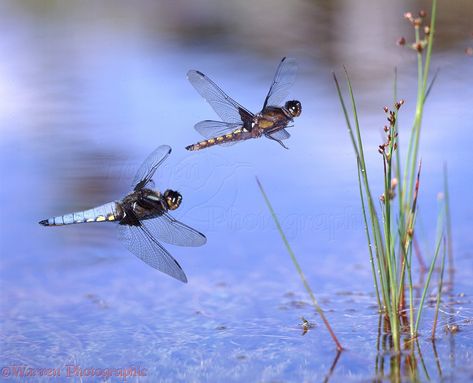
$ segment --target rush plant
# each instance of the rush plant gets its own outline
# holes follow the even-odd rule
[[[403,16],[413,25],[415,40],[410,46],[417,55],[417,93],[416,108],[405,158],[401,157],[398,133],[398,114],[405,101],[397,99],[397,80],[395,75],[394,88],[394,104],[392,108],[384,107],[387,123],[384,127],[385,140],[378,148],[383,163],[383,192],[379,198],[373,196],[365,159],[363,143],[354,94],[348,73],[345,68],[345,74],[349,98],[349,108],[344,98],[338,79],[334,74],[335,83],[356,158],[359,188],[365,232],[379,311],[385,315],[385,330],[391,334],[395,350],[400,352],[400,337],[403,331],[408,332],[413,340],[417,336],[425,298],[444,237],[445,208],[443,202],[438,214],[436,243],[420,302],[415,301],[413,295],[413,239],[415,235],[416,220],[422,167],[419,158],[419,144],[425,103],[435,78],[429,83],[429,74],[435,31],[437,0],[433,0],[430,24],[425,24],[427,13],[421,10],[417,17],[408,12]],[[398,45],[406,45],[406,39],[402,38],[398,41]],[[409,296],[406,304],[406,291]]]

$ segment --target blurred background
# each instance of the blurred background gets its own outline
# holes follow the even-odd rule
[[[362,352],[343,354],[331,378],[365,380],[375,376],[377,316],[359,202],[355,159],[334,85],[332,71],[342,77],[344,64],[351,75],[359,108],[371,177],[381,194],[382,161],[377,151],[385,121],[382,107],[392,105],[394,68],[398,71],[398,96],[406,101],[400,116],[401,152],[412,122],[416,92],[416,58],[412,49],[395,45],[401,35],[413,42],[413,27],[402,17],[405,11],[431,10],[428,1],[215,1],[94,1],[74,2],[17,0],[0,2],[0,187],[1,365],[109,367],[146,367],[149,381],[285,381],[322,380],[336,357],[325,351],[334,347],[310,305],[256,185],[255,175],[261,179],[310,283],[347,348]],[[420,152],[423,162],[420,208],[420,242],[427,260],[433,251],[438,192],[442,189],[442,165],[448,163],[457,274],[455,293],[467,295],[456,318],[472,318],[472,253],[471,156],[473,108],[473,58],[464,52],[473,46],[473,3],[469,0],[439,3],[437,32],[431,69],[439,74],[426,106]],[[178,189],[183,195],[183,204],[174,216],[208,235],[208,244],[201,248],[166,247],[184,268],[190,282],[185,286],[139,261],[117,241],[114,224],[94,224],[44,229],[37,221],[122,198],[129,190],[135,171],[150,152],[163,143],[173,147],[173,152],[157,176],[157,187]],[[186,80],[188,69],[200,69],[249,110],[259,112],[279,61],[286,55],[298,59],[300,73],[289,97],[302,101],[303,113],[290,130],[289,151],[266,138],[190,153],[183,148],[202,139],[192,127],[197,121],[218,117]],[[456,337],[455,365],[451,363],[452,343],[446,336],[437,344],[446,375],[471,378],[473,331],[467,326]],[[317,324],[315,329],[301,337],[301,316]]]

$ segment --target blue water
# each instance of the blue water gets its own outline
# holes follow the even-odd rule
[[[378,321],[358,196],[355,160],[331,76],[333,69],[342,77],[342,64],[348,64],[359,104],[370,176],[381,195],[381,161],[376,146],[382,142],[383,106],[391,104],[393,67],[399,67],[399,95],[407,101],[400,116],[402,151],[415,107],[415,63],[413,53],[393,45],[399,35],[411,33],[402,20],[403,9],[385,2],[376,7],[344,2],[327,9],[322,2],[285,4],[273,8],[261,3],[239,5],[144,3],[132,7],[125,2],[78,5],[19,1],[0,5],[0,72],[1,260],[0,367],[5,380],[15,380],[13,366],[58,369],[64,378],[68,367],[138,369],[144,374],[132,381],[194,382],[249,381],[364,381],[390,374],[390,355],[378,334]],[[442,304],[436,349],[429,340],[433,308],[429,303],[422,325],[420,343],[425,370],[418,355],[418,379],[462,381],[473,378],[472,236],[471,168],[473,59],[462,52],[473,43],[470,38],[472,6],[439,9],[439,42],[432,65],[441,71],[426,106],[420,155],[423,161],[419,224],[420,243],[427,260],[433,252],[438,192],[442,190],[442,165],[448,162],[456,271],[453,289]],[[206,234],[209,243],[201,248],[166,247],[184,268],[190,283],[185,285],[145,265],[119,244],[113,224],[93,224],[45,229],[36,223],[41,219],[123,198],[141,161],[160,144],[173,146],[173,152],[157,176],[157,188],[177,188],[183,195],[183,204],[174,216]],[[201,139],[192,126],[200,120],[217,118],[211,109],[189,84],[184,74],[190,69],[201,69],[247,109],[259,111],[279,60],[286,55],[298,58],[301,72],[290,96],[302,101],[303,113],[290,130],[289,151],[264,138],[232,146],[189,153],[183,147]],[[315,313],[258,190],[254,176],[260,177],[310,284],[346,350],[337,358],[336,350],[319,316]],[[316,325],[303,336],[301,316]],[[453,335],[444,331],[445,324],[457,324],[461,330]],[[360,23],[359,14],[373,14],[374,23]],[[51,377],[36,377],[28,380],[51,381]],[[402,376],[409,380],[408,371],[403,367]],[[79,381],[77,374],[66,381]]]

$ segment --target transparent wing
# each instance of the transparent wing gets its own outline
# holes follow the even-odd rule
[[[153,236],[146,227],[142,225],[138,226],[123,225],[119,225],[118,229],[119,237],[127,249],[150,266],[175,278],[187,284],[187,278],[181,266]]]
[[[171,147],[167,145],[160,146],[151,153],[142,164],[136,174],[133,181],[132,186],[135,190],[141,189],[147,185],[151,180],[155,172],[160,165],[164,162],[171,152]]]
[[[204,137],[208,139],[223,135],[230,133],[239,128],[242,127],[242,123],[229,123],[225,122],[208,120],[205,120],[198,123],[194,126],[195,130],[201,134]]]
[[[205,235],[190,227],[178,221],[165,212],[164,214],[149,220],[142,220],[141,223],[154,237],[166,243],[181,246],[190,246],[195,247],[204,245],[207,240]]]
[[[286,130],[285,129],[281,129],[277,131],[269,134],[273,139],[278,140],[284,140],[289,138],[290,137],[290,133]]]
[[[263,109],[267,106],[280,106],[286,98],[288,96],[290,87],[294,84],[298,68],[297,63],[295,59],[291,58],[284,57],[281,61],[278,67],[276,72],[271,86],[264,102]]]
[[[208,102],[223,121],[230,123],[238,123],[252,118],[253,114],[243,107],[224,92],[209,78],[201,72],[194,70],[190,70],[187,74],[189,81],[202,97]]]

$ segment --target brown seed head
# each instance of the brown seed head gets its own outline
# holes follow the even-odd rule
[[[424,32],[426,36],[429,36],[430,32],[430,28],[429,26],[425,26],[424,28]]]
[[[423,51],[423,46],[421,42],[417,42],[419,43],[414,43],[412,46],[413,49],[420,53]]]
[[[420,10],[419,12],[419,16],[423,18],[424,18],[428,15],[427,14],[425,10]]]
[[[404,37],[400,37],[397,42],[397,45],[402,46],[404,46],[406,43],[406,39]]]
[[[398,111],[403,104],[404,104],[404,100],[401,99],[401,100],[395,103],[395,106]]]
[[[414,26],[417,28],[421,26],[422,24],[422,19],[420,18],[415,18],[413,21]]]
[[[383,109],[385,113],[388,113],[389,110],[387,106],[384,106]]]

